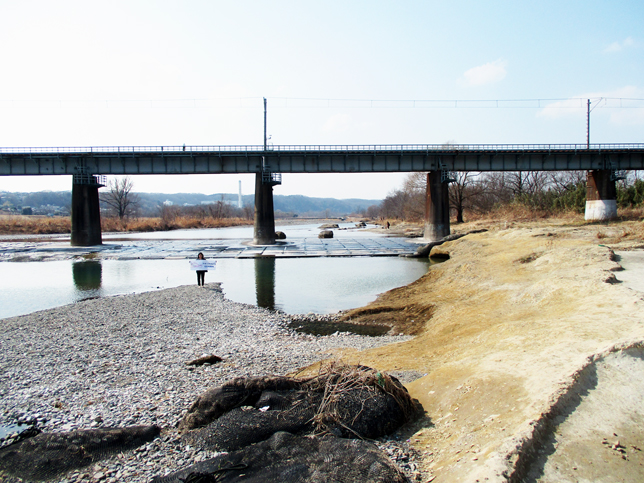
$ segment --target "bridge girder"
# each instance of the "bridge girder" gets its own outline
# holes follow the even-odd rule
[[[348,147],[332,149],[307,147],[292,150],[289,146],[277,147],[265,152],[254,147],[221,147],[177,149],[91,148],[47,148],[49,150],[0,148],[0,175],[73,175],[78,166],[83,166],[93,174],[127,175],[150,174],[211,174],[258,173],[261,169],[263,156],[274,172],[289,173],[335,173],[432,171],[442,169],[453,171],[523,171],[542,170],[551,171],[604,169],[627,170],[644,169],[644,145],[603,145],[587,149],[580,147],[557,147],[522,149],[463,148],[453,147],[449,149],[430,147],[410,149],[373,146],[369,149]]]

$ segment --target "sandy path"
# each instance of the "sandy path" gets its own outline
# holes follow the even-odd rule
[[[620,251],[616,251],[618,258],[618,262],[625,270],[617,274],[617,278],[625,284],[629,288],[644,293],[644,249],[636,249],[638,250]]]

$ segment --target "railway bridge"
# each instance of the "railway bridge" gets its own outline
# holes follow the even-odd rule
[[[623,171],[644,169],[644,144],[509,144],[407,145],[366,145],[190,146],[51,147],[0,148],[0,176],[31,175],[72,175],[72,245],[87,246],[101,243],[100,218],[97,189],[104,185],[104,175],[134,175],[256,173],[254,243],[260,245],[275,244],[272,187],[281,183],[281,173],[294,173],[427,172],[427,182],[424,236],[430,241],[442,238],[450,233],[449,218],[448,185],[453,179],[451,173],[459,171],[550,171],[587,170],[586,220],[604,220],[616,217],[616,194],[615,181],[623,176]]]

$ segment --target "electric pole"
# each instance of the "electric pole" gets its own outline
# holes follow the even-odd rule
[[[590,147],[590,112],[591,112],[590,108],[591,102],[589,98],[587,101],[587,149],[591,148]]]

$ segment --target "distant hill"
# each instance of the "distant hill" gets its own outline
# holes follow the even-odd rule
[[[358,213],[373,205],[379,205],[382,200],[356,199],[314,198],[301,195],[282,195],[274,194],[274,207],[276,214],[296,214],[300,216],[317,216],[321,215],[338,216]],[[165,202],[170,202],[174,205],[182,206],[189,205],[197,205],[210,202],[224,201],[236,206],[238,199],[238,194],[217,194],[209,195],[189,193],[166,194],[158,193],[137,193],[140,199],[142,210],[147,211],[156,209]],[[254,202],[254,195],[242,195],[242,202],[244,206],[252,206]]]
[[[372,199],[350,199],[316,198],[299,195],[291,195],[287,196],[274,194],[274,208],[277,215],[320,216],[340,216],[363,212],[370,206],[379,205],[382,200]],[[21,212],[23,207],[31,207],[35,214],[68,214],[71,201],[71,191],[42,191],[29,193],[0,192],[0,209],[7,211]],[[237,206],[238,194],[222,193],[209,195],[193,193],[178,193],[174,194],[156,193],[135,193],[139,198],[139,213],[143,216],[154,216],[158,214],[159,207],[166,203],[178,206],[192,206],[222,201]],[[252,206],[254,202],[254,194],[242,196],[243,206]]]

